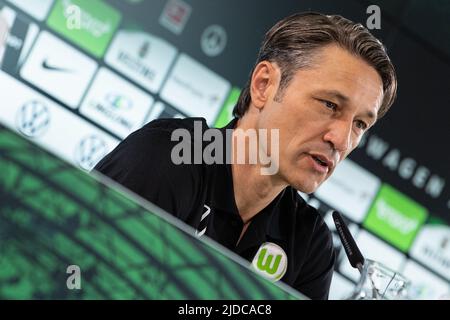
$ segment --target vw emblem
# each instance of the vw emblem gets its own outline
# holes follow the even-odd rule
[[[46,131],[49,126],[50,122],[50,114],[48,109],[44,103],[35,100],[31,100],[23,105],[20,109],[17,114],[16,121],[17,128],[19,132],[28,137],[33,138],[42,135]]]
[[[217,56],[222,53],[226,45],[227,41],[227,36],[226,32],[224,28],[218,25],[211,25],[205,29],[201,37],[201,47],[204,53],[208,56],[213,57]]]
[[[105,156],[107,152],[107,148],[106,144],[104,140],[95,135],[91,135],[81,140],[75,152],[75,156],[76,162],[82,169],[89,171]]]

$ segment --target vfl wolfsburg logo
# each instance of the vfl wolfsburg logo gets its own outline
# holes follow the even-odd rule
[[[287,256],[283,249],[279,246],[271,242],[267,242],[262,244],[258,251],[253,259],[252,264],[253,268],[260,274],[273,282],[275,282],[281,279],[285,273],[287,269]]]

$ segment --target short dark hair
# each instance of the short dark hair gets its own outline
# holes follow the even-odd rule
[[[314,12],[307,13],[297,13],[283,19],[274,25],[266,34],[260,49],[256,63],[233,111],[233,115],[239,118],[243,116],[248,109],[251,101],[250,90],[251,76],[257,64],[262,61],[276,62],[281,71],[280,85],[275,98],[281,99],[284,90],[289,84],[295,73],[301,68],[308,67],[318,49],[330,44],[336,44],[361,58],[376,70],[382,79],[384,96],[377,117],[381,118],[389,109],[395,100],[397,88],[397,81],[394,67],[390,60],[382,43],[376,38],[363,26],[338,15],[326,15]]]

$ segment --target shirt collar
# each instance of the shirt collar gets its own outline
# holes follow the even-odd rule
[[[237,123],[238,118],[234,118],[225,127],[217,129],[222,133],[224,150],[223,148],[223,164],[213,164],[214,168],[214,184],[213,205],[221,210],[230,212],[234,213],[238,216],[238,210],[235,202],[234,193],[231,164],[227,163],[226,159],[230,159],[229,154],[232,148],[228,147],[228,142],[226,138],[226,133],[227,129],[234,129]]]

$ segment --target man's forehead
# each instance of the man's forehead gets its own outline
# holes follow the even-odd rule
[[[367,102],[377,110],[381,104],[384,94],[382,80],[377,70],[361,58],[350,53],[346,50],[335,46],[326,46],[322,50],[318,57],[314,58],[312,64],[305,68],[300,68],[295,75],[297,89],[307,87],[311,90],[318,91],[336,99],[343,103],[358,103]],[[327,48],[329,52],[325,52]]]

